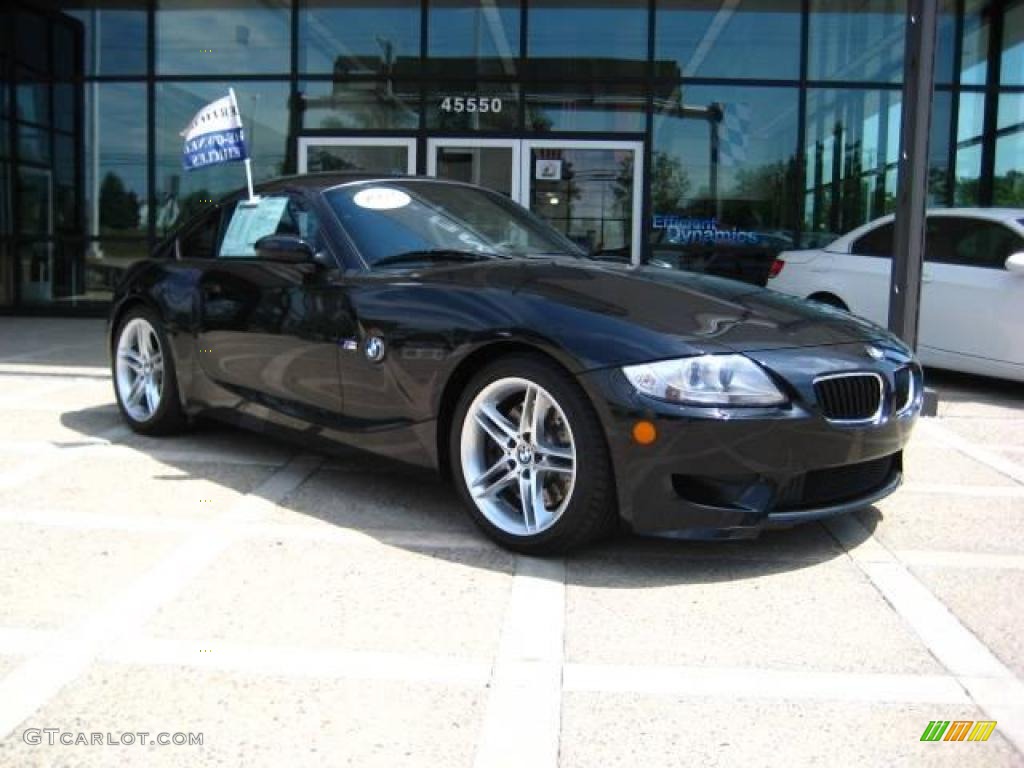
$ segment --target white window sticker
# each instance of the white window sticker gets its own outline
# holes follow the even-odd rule
[[[410,196],[403,191],[391,188],[378,187],[361,190],[354,195],[353,200],[359,207],[375,210],[390,210],[405,207],[411,202]]]
[[[261,238],[276,232],[288,202],[288,197],[263,197],[255,204],[250,204],[243,201],[236,205],[222,243],[219,256],[227,258],[242,258],[255,256],[255,243]]]
[[[535,165],[535,180],[562,180],[562,161],[559,159],[537,159]]]

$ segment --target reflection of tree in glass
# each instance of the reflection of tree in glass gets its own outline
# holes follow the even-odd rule
[[[993,177],[992,204],[996,206],[1015,207],[1024,207],[1024,172],[1016,170],[1010,170],[1004,175]],[[974,206],[978,205],[980,186],[980,178],[958,178],[956,184],[956,195],[955,204],[959,206]]]
[[[123,230],[137,228],[139,223],[139,204],[136,194],[127,190],[121,178],[112,172],[108,172],[102,180],[99,196],[99,212],[101,228]]]
[[[690,182],[679,158],[662,151],[655,151],[652,156],[651,173],[651,198],[653,210],[656,214],[665,214],[675,212],[682,208],[690,190]]]
[[[795,210],[792,202],[797,186],[797,165],[794,157],[788,160],[741,169],[737,172],[735,191],[723,207],[723,218],[733,225],[754,228],[779,228],[789,230],[796,230]]]

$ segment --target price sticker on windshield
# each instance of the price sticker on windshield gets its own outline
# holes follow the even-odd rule
[[[360,207],[373,210],[391,210],[406,207],[411,201],[410,196],[401,190],[383,187],[375,187],[361,190],[353,196],[353,201]]]

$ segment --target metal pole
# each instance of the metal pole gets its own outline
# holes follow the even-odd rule
[[[897,195],[892,266],[890,283],[888,327],[914,349],[917,345],[922,266],[925,242],[925,218],[928,177],[928,148],[934,78],[934,59],[939,0],[908,0]]]
[[[244,161],[247,181],[248,197],[248,202],[253,203],[256,199],[254,193],[254,189],[252,180],[251,163],[251,159],[247,150],[247,155]],[[241,114],[237,102],[236,96],[233,88],[229,88],[229,93],[232,105],[239,119],[239,124],[241,127]],[[243,126],[242,131],[245,131]]]

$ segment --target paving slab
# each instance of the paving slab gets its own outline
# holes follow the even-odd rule
[[[43,483],[34,483],[0,491],[0,509],[58,510],[69,514],[82,513],[191,519],[209,518],[225,512],[245,494],[255,488],[272,473],[273,467],[204,463],[176,464],[140,457],[112,459],[83,457],[55,470]]]
[[[595,693],[569,693],[563,699],[560,765],[564,768],[659,766],[748,766],[790,768],[797,766],[951,766],[1021,766],[1021,758],[996,731],[987,742],[962,743],[920,742],[920,738],[930,720],[987,719],[981,711],[968,707],[925,705],[878,705],[826,702],[788,702],[783,699],[729,700]]]
[[[124,532],[111,535],[109,531],[88,531],[8,522],[0,524],[0,619],[4,626],[37,629],[59,628],[64,625],[82,620],[120,593],[131,580],[140,576],[178,543],[181,537],[165,533],[158,536]]]
[[[1016,485],[1012,479],[978,461],[967,456],[953,448],[930,441],[921,433],[914,435],[904,452],[904,474],[906,482],[993,486],[1012,486]]]
[[[957,419],[953,418],[938,420],[941,425],[973,443],[988,450],[998,450],[1002,448],[1015,448],[1024,450],[1024,406],[1022,406],[1015,417]],[[1024,455],[1019,455],[1019,461],[1024,465]]]
[[[0,655],[0,681],[20,664],[24,660],[20,657],[11,655]]]
[[[34,441],[42,440],[64,445],[72,445],[100,437],[103,433],[120,426],[124,423],[117,411],[108,407],[100,407],[81,410],[65,411],[22,410],[2,412],[3,421],[0,425],[0,439]]]
[[[934,594],[984,643],[1019,677],[1024,678],[1024,613],[1021,609],[1021,596],[1024,592],[1024,570],[1012,569],[980,569],[922,566],[916,566],[911,569]]]
[[[801,565],[788,561],[743,563],[736,561],[711,562],[660,558],[647,561],[581,558],[569,562],[566,629],[566,658],[575,662],[627,664],[636,659],[646,664],[673,664],[819,670],[936,673],[942,668],[856,567],[844,556],[815,564]]]
[[[175,461],[185,464],[193,461],[199,463],[221,459],[227,462],[272,465],[282,465],[302,448],[266,436],[230,426],[208,421],[202,421],[179,434],[156,437],[132,434],[122,441],[124,445],[143,454],[162,454],[173,453],[176,457]]]
[[[484,690],[421,684],[253,677],[176,667],[150,668],[104,664],[93,666],[87,675],[71,685],[19,727],[13,737],[0,741],[0,764],[23,766],[75,765],[80,766],[144,765],[149,768],[211,765],[288,767],[382,766],[470,766],[483,708]],[[111,733],[117,741],[123,733],[147,731],[153,739],[160,733],[202,733],[203,745],[131,746],[24,745],[20,735],[25,727],[54,727],[65,731]]]
[[[26,410],[38,410],[63,412],[99,408],[110,410],[117,408],[112,385],[109,380],[81,379],[54,377],[37,385],[41,392],[40,397],[31,399],[23,397],[20,401],[20,406]]]
[[[510,590],[513,557],[496,549],[418,552],[380,545],[350,546],[331,542],[282,540],[247,540],[236,543],[173,601],[157,610],[145,632],[165,638],[314,647],[491,658],[496,649]]]
[[[1024,497],[990,498],[912,492],[908,489],[902,489],[891,496],[857,513],[858,519],[874,530],[876,536],[890,549],[914,549],[1003,553],[1024,553]]]
[[[441,482],[435,473],[407,468],[377,460],[376,466],[364,465],[360,469],[342,470],[336,462],[333,469],[324,469],[316,473],[283,503],[281,511],[271,516],[272,520],[289,524],[314,524],[325,522],[337,526],[362,530],[385,529],[470,532],[476,530],[466,514],[453,488]]]

